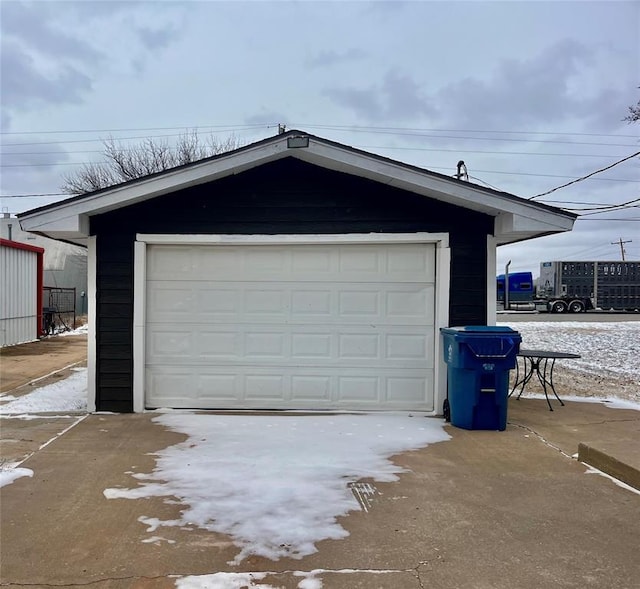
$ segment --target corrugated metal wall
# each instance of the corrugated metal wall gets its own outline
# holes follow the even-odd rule
[[[37,253],[1,245],[0,250],[0,346],[12,345],[37,339]]]

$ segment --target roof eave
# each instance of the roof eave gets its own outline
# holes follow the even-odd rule
[[[200,184],[214,181],[286,157],[295,157],[303,161],[337,171],[358,176],[495,217],[495,233],[499,243],[510,243],[549,234],[571,230],[576,215],[542,204],[522,199],[514,195],[489,189],[465,182],[297,131],[293,131],[236,150],[141,179],[60,202],[20,214],[19,219],[22,229],[83,245],[89,233],[89,221],[90,217]],[[290,148],[288,139],[299,135],[308,138],[308,146]]]

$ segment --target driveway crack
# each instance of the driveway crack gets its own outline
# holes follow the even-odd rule
[[[542,443],[551,448],[555,450],[565,457],[571,460],[576,460],[572,455],[568,454],[563,450],[561,448],[550,442],[546,439],[540,434],[531,428],[527,426],[513,422],[509,422],[510,425],[523,429],[529,432],[538,438]]]
[[[0,587],[89,587],[113,581],[146,580],[154,580],[177,576],[173,574],[167,574],[169,575],[147,576],[141,576],[137,575],[133,576],[114,577],[102,578],[91,581],[63,583],[49,583],[13,582],[9,581],[9,582],[0,581]]]

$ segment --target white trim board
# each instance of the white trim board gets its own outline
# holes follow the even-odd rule
[[[87,395],[87,408],[88,412],[96,412],[96,398],[97,370],[96,366],[97,358],[96,333],[97,329],[96,317],[97,287],[97,259],[96,236],[91,236],[88,238],[87,267],[87,297],[88,301],[87,312],[88,328],[87,351],[87,366],[88,370]]]
[[[190,245],[287,245],[344,244],[402,243],[435,243],[448,248],[448,233],[420,233],[395,233],[333,234],[288,234],[266,235],[252,234],[248,235],[224,234],[217,235],[201,234],[136,234],[136,240],[145,244]]]
[[[182,235],[138,234],[134,247],[134,307],[133,330],[133,412],[143,412],[145,408],[145,364],[146,352],[145,348],[146,282],[146,266],[147,246],[157,244],[180,245],[287,245],[328,244],[423,243],[436,245],[436,289],[434,319],[434,414],[439,414],[446,395],[446,366],[443,362],[439,327],[447,327],[449,318],[450,254],[448,244],[448,234],[413,233],[415,234],[342,234],[320,235]]]

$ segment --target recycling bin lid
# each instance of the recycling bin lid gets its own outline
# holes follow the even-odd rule
[[[518,333],[511,328],[507,326],[455,326],[453,327],[441,328],[441,332],[453,332],[457,333],[461,332],[470,333],[492,333],[496,334],[503,333]]]

